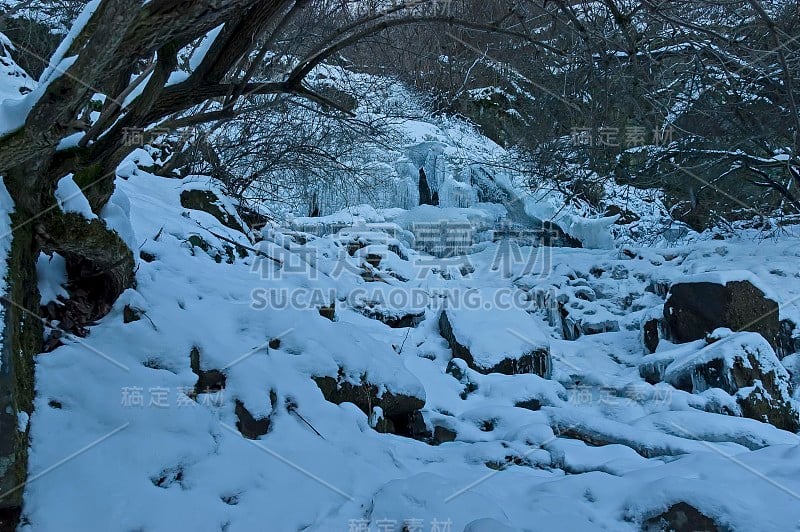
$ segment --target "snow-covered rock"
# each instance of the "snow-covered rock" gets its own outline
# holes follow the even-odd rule
[[[758,334],[749,332],[733,333],[729,330],[719,329],[712,334],[709,345],[696,352],[675,359],[664,369],[664,380],[676,388],[694,393],[700,393],[712,388],[719,388],[736,397],[743,416],[766,422],[793,432],[800,428],[797,410],[792,398],[789,374],[781,364],[768,342]]]
[[[441,313],[439,322],[441,334],[447,341],[453,351],[453,356],[464,359],[470,367],[481,373],[502,373],[510,375],[522,373],[533,373],[547,378],[551,375],[552,367],[549,350],[549,342],[539,323],[523,310],[518,308],[496,309],[493,305],[497,303],[491,291],[481,291],[476,308],[447,308]]]

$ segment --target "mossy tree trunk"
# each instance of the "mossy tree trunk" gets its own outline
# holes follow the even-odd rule
[[[7,263],[8,276],[7,281],[8,291],[4,298],[4,326],[2,348],[0,355],[0,495],[0,530],[13,530],[20,513],[24,483],[26,479],[28,427],[19,423],[33,412],[34,380],[34,356],[42,349],[43,325],[36,317],[39,313],[39,300],[35,264],[38,249],[35,245],[33,224],[24,224],[29,217],[23,210],[12,214],[12,227],[16,228]]]

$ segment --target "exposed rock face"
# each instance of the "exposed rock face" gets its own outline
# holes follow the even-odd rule
[[[689,355],[678,357],[663,370],[663,380],[679,389],[694,393],[700,393],[712,388],[718,388],[735,397],[743,416],[772,424],[776,427],[795,432],[799,429],[798,412],[791,399],[791,386],[789,374],[779,361],[771,347],[760,335],[753,333],[731,333],[725,330],[718,330],[709,339],[710,345]]]
[[[195,347],[191,350],[190,357],[190,364],[192,371],[199,377],[195,386],[195,394],[214,392],[224,389],[226,384],[226,376],[220,371],[215,369],[207,370],[201,369],[200,354],[199,348]]]
[[[464,385],[464,389],[460,395],[462,399],[466,399],[467,396],[478,389],[478,384],[471,379],[468,373],[469,369],[465,361],[459,358],[454,358],[449,361],[446,369],[446,373],[452,376],[457,380]]]
[[[780,329],[777,336],[775,348],[777,356],[781,359],[788,355],[800,352],[800,333],[796,332],[797,328],[796,324],[792,321],[787,319],[780,322]]]
[[[433,445],[441,445],[439,444],[455,441],[457,436],[457,432],[448,428],[443,426],[438,425],[434,427],[432,442]]]
[[[442,311],[439,322],[440,333],[447,340],[455,358],[463,359],[469,367],[482,374],[499,373],[510,375],[525,373],[534,373],[548,379],[552,371],[552,363],[548,345],[538,340],[538,335],[530,330],[536,326],[532,321],[524,327],[518,327],[518,336],[514,335],[514,320],[503,323],[502,317],[495,323],[481,323],[481,333],[484,337],[497,342],[497,348],[493,353],[491,348],[481,345],[462,335],[461,330],[452,323],[459,319],[458,314],[448,311]],[[537,339],[530,342],[520,338],[529,335]],[[507,345],[506,340],[517,340]],[[503,313],[495,312],[495,316]]]
[[[713,520],[692,506],[684,502],[680,502],[673,505],[662,513],[646,520],[642,525],[643,532],[718,532],[720,529]]]
[[[377,385],[366,382],[359,384],[354,384],[345,380],[327,376],[313,378],[327,401],[337,404],[348,402],[353,403],[369,417],[377,406],[382,412],[382,423],[378,423],[376,429],[380,432],[388,432],[413,437],[419,437],[426,431],[419,412],[426,402],[418,397],[385,391],[381,394]]]
[[[424,321],[426,312],[422,311],[415,312],[411,311],[408,312],[396,311],[379,307],[364,306],[355,309],[361,314],[369,318],[380,321],[392,328],[399,328],[416,327]]]
[[[269,416],[258,418],[254,417],[241,401],[237,400],[235,404],[235,413],[237,417],[236,427],[243,436],[248,439],[256,439],[268,432],[270,427],[271,422]]]
[[[336,313],[335,312],[335,301],[328,306],[324,306],[319,308],[319,314],[323,317],[335,322]]]
[[[659,336],[659,320],[655,319],[650,319],[643,324],[643,342],[649,353],[654,353],[658,345],[660,339]]]
[[[140,320],[142,312],[138,309],[129,305],[126,305],[123,310],[123,323],[131,323]]]
[[[223,206],[219,198],[212,191],[195,189],[193,190],[184,190],[181,194],[181,204],[184,208],[203,211],[213,216],[221,223],[229,228],[240,232],[244,232],[244,230],[233,214],[228,212]]]
[[[742,281],[716,282],[679,282],[672,285],[669,297],[664,306],[664,316],[670,337],[680,342],[686,342],[702,338],[717,328],[724,327],[736,331],[746,330],[759,333],[775,348],[780,327],[778,303],[765,296],[764,292],[746,280]]]

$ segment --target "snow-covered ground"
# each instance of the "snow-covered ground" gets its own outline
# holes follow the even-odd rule
[[[229,257],[214,232],[251,247],[245,235],[224,227],[210,214],[181,208],[180,191],[210,185],[206,178],[164,179],[137,169],[117,181],[116,203],[128,205],[136,244],[147,260],[138,259],[137,288],[127,291],[86,340],[67,344],[38,358],[36,407],[32,422],[30,481],[25,491],[24,530],[50,530],[401,530],[463,530],[470,522],[478,530],[637,530],[644,519],[684,500],[732,530],[790,530],[800,521],[800,438],[758,421],[704,411],[715,396],[690,394],[663,384],[645,384],[636,367],[646,354],[640,340],[639,324],[664,298],[648,288],[682,276],[713,270],[749,270],[783,299],[782,317],[798,316],[798,241],[713,241],[679,249],[621,249],[517,248],[504,242],[485,242],[467,256],[439,259],[414,251],[401,237],[404,230],[390,222],[359,226],[358,215],[349,231],[320,237],[276,227],[267,228],[258,250]],[[474,331],[488,348],[549,340],[554,376],[479,374],[463,366],[460,380],[446,371],[452,353],[439,331],[438,317],[445,301],[463,313],[508,305],[529,311],[529,319],[474,321]],[[311,376],[378,385],[382,392],[422,397],[424,423],[453,430],[456,440],[437,444],[373,430],[369,417],[351,403],[328,403]],[[616,323],[615,330],[565,340],[536,302],[535,292],[580,290],[592,293],[583,312]],[[393,328],[363,312],[366,302],[379,311],[424,311],[425,319],[415,327]],[[225,375],[224,389],[195,395],[191,353],[195,348],[202,371],[219,370]],[[269,432],[254,439],[245,439],[237,427],[238,404],[257,419],[269,416]],[[577,430],[615,443],[592,445],[568,436]],[[127,324],[123,318],[126,304],[141,318]],[[335,322],[318,311],[335,301]],[[382,258],[377,266],[366,261],[372,254]]]

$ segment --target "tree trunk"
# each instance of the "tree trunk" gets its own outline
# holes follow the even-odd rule
[[[13,239],[8,259],[7,293],[3,299],[5,325],[0,360],[0,496],[0,530],[14,530],[21,510],[23,488],[27,473],[28,427],[19,422],[32,414],[34,391],[34,356],[42,350],[43,324],[36,317],[39,313],[39,296],[35,264],[39,249],[35,242],[33,223],[25,223],[30,217],[29,212],[19,208],[12,216]]]

